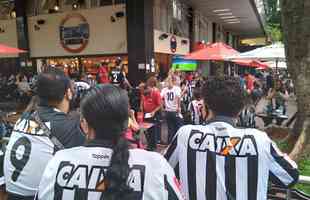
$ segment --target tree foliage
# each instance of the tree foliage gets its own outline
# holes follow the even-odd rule
[[[291,74],[295,87],[295,92],[297,99],[297,118],[295,122],[293,130],[294,134],[290,136],[290,141],[296,142],[289,156],[297,160],[303,158],[303,155],[310,156],[310,78],[310,11],[310,0],[282,0],[282,20],[285,49],[286,49],[286,57],[289,73]]]
[[[283,39],[283,35],[281,27],[281,12],[279,4],[279,0],[264,0],[264,6],[266,17],[266,21],[267,25],[266,27],[266,31],[268,35],[272,41],[282,41]]]

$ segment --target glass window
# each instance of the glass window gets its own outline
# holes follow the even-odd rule
[[[173,0],[172,3],[173,14],[173,18],[177,19],[178,20],[182,20],[182,10],[181,5],[177,0]]]
[[[76,0],[65,0],[65,5],[71,5],[76,2],[74,1]]]
[[[176,0],[173,0],[172,2],[173,16],[175,18],[177,18],[177,4]]]
[[[125,2],[125,0],[100,0],[100,6],[105,6],[115,4],[124,4]]]
[[[112,5],[113,1],[111,0],[100,0],[100,6],[103,6]]]
[[[126,2],[126,0],[114,0],[114,3],[117,4],[125,4]]]

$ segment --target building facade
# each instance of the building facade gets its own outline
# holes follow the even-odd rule
[[[20,55],[0,55],[0,62],[4,65],[13,65],[23,68],[31,67],[37,69],[46,64],[61,66],[72,72],[96,73],[96,68],[103,62],[111,63],[111,68],[116,57],[121,57],[128,66],[129,78],[135,85],[144,78],[146,73],[153,72],[160,69],[167,72],[175,55],[185,55],[196,48],[197,44],[202,42],[209,43],[221,41],[237,48],[240,40],[264,35],[263,21],[258,8],[259,0],[235,0],[233,5],[230,0],[145,0],[32,0],[17,0],[13,1],[3,1],[0,6],[2,13],[0,23],[0,43],[27,50],[28,53]]]

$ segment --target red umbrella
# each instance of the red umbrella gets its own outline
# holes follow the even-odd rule
[[[239,60],[235,59],[237,60],[233,60],[231,61],[239,65],[246,66],[251,66],[251,64],[252,60]]]
[[[1,44],[0,45],[0,54],[11,54],[24,53],[27,51],[23,50],[16,48],[11,47]]]
[[[200,50],[195,51],[185,56],[185,59],[196,60],[205,60],[222,61],[226,60],[227,57],[235,56],[239,54],[239,52],[232,48],[232,47],[221,42],[217,42],[219,43],[215,43],[207,45],[206,47]]]
[[[203,42],[197,42],[194,46],[194,51],[197,51],[203,49],[207,47],[207,44]]]
[[[233,60],[231,61],[239,65],[248,66],[258,68],[263,68],[265,69],[269,67],[268,65],[257,60]]]
[[[266,69],[270,67],[266,64],[258,60],[254,60],[253,63],[253,65],[252,66],[263,69]]]

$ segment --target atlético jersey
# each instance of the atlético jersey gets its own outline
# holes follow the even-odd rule
[[[4,155],[3,151],[1,149],[0,152],[0,186],[4,185],[5,183],[5,181],[3,169]],[[1,144],[0,147],[2,147]]]
[[[48,162],[53,156],[56,150],[55,146],[49,137],[45,136],[42,129],[39,126],[33,119],[30,113],[24,113],[20,119],[17,122],[12,133],[8,144],[6,148],[4,163],[4,170],[6,189],[9,192],[21,196],[34,196],[36,193],[44,170]],[[79,127],[79,120],[68,116],[64,113],[49,107],[40,107],[38,112],[43,122],[50,128],[52,135],[56,137],[64,146],[66,149],[84,144],[85,138]]]
[[[276,146],[265,133],[255,129],[238,129],[233,126],[231,120],[222,118],[218,118],[206,125],[190,125],[182,127],[178,132],[172,143],[169,147],[165,156],[180,178],[181,187],[181,191],[186,195],[186,199],[195,200],[267,200],[267,189],[269,180],[276,184],[286,187],[296,183],[298,179],[298,172],[296,164],[285,155],[280,152]]]
[[[85,146],[68,149],[57,152],[55,156],[49,163],[46,168],[40,184],[37,199],[42,200],[104,200],[104,194],[102,184],[107,169],[109,165],[112,154],[112,149],[106,144],[106,141],[95,141]],[[178,188],[179,185],[172,168],[164,158],[160,154],[133,148],[130,152],[129,162],[130,172],[128,179],[128,184],[133,192],[133,199],[140,200],[179,200],[183,199]]]
[[[191,101],[191,102],[188,107],[188,111],[190,112],[191,116],[192,123],[195,125],[198,125],[203,123],[203,111],[204,101],[202,100],[195,100]]]
[[[110,73],[109,75],[110,77],[111,83],[117,85],[121,84],[124,80],[124,76],[120,70],[116,68],[117,69],[113,69]]]
[[[179,102],[178,102],[181,96],[181,88],[177,86],[174,86],[170,89],[169,87],[163,88],[163,90],[161,92],[161,96],[164,100],[165,110],[169,112],[175,112],[177,111]]]

